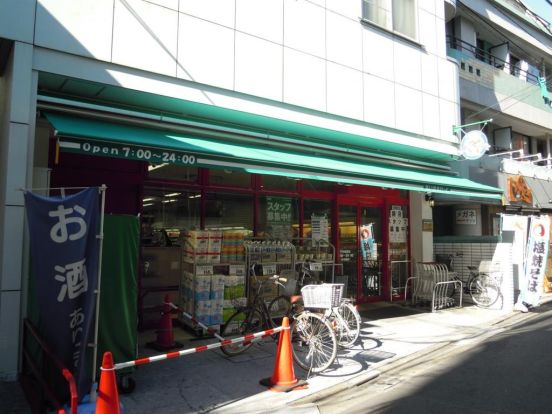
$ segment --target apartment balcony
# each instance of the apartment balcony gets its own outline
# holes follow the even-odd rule
[[[508,116],[525,120],[548,129],[552,129],[552,108],[549,101],[544,96],[545,90],[552,99],[552,93],[548,92],[546,86],[540,87],[538,74],[521,69],[518,65],[514,65],[474,46],[455,38],[449,38],[447,54],[458,62],[460,79],[460,96],[462,100],[471,102],[484,108],[489,107]]]

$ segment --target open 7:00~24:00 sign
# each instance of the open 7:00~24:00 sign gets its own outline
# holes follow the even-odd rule
[[[196,158],[194,155],[186,154],[181,154],[173,152],[161,151],[139,148],[125,147],[125,146],[117,148],[118,147],[94,145],[89,143],[82,143],[82,151],[94,154],[103,154],[128,158],[164,163],[180,163],[188,165],[192,165],[196,163]]]

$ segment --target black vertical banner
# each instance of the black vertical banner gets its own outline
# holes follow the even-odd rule
[[[77,381],[79,398],[81,398],[90,391],[92,379],[89,374],[87,356],[87,345],[94,340],[92,325],[94,319],[95,301],[94,292],[97,288],[99,243],[99,188],[88,188],[76,194],[65,197],[46,197],[28,192],[24,196],[30,236],[33,273],[36,283],[37,301],[40,314],[40,329],[43,336],[61,361],[71,370]]]

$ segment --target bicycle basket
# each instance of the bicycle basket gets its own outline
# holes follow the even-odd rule
[[[339,306],[341,302],[344,284],[322,284],[320,285],[307,285],[302,288],[301,292],[305,308],[322,308],[327,309]]]

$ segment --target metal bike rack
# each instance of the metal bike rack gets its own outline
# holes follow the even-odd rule
[[[412,304],[426,303],[430,303],[432,313],[436,310],[452,307],[456,305],[456,301],[447,295],[447,288],[453,283],[460,293],[458,307],[462,307],[462,283],[458,280],[451,280],[447,267],[443,264],[422,262],[416,264],[416,276],[407,279],[405,291],[405,301],[407,297],[407,292],[408,282],[412,280],[413,285]]]

